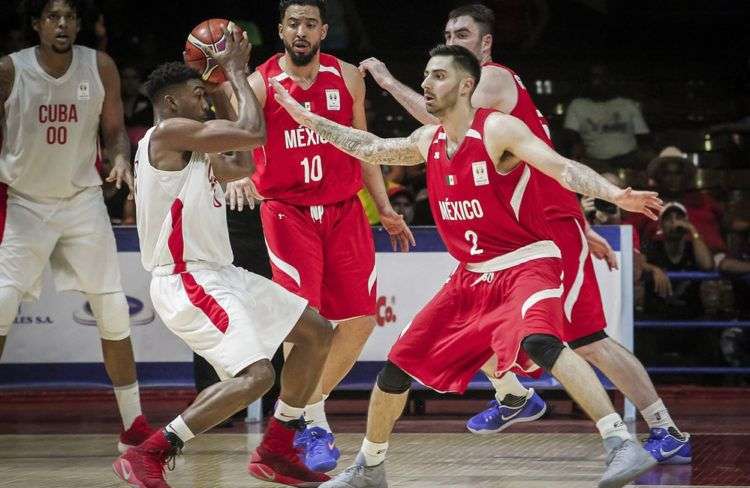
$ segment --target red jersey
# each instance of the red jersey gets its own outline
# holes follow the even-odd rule
[[[527,164],[522,162],[508,174],[499,173],[486,149],[484,139],[484,127],[487,117],[497,111],[488,109],[478,109],[470,129],[451,160],[447,155],[447,136],[442,126],[437,130],[430,147],[427,162],[427,185],[430,205],[438,231],[451,255],[463,263],[480,263],[547,240],[545,245],[555,247],[550,241],[551,237],[533,180],[539,176]]]
[[[352,126],[354,101],[346,85],[339,60],[332,56],[320,53],[320,67],[316,80],[307,90],[299,86],[279,66],[280,54],[275,55],[256,69],[262,75],[266,88],[266,98],[264,113],[267,129],[267,144],[253,151],[256,167],[253,180],[260,194],[266,198],[280,200],[290,204],[306,206],[333,204],[354,197],[362,187],[362,173],[360,161],[339,150],[310,129],[299,125],[275,99],[269,80],[273,77],[282,84],[296,100],[309,108],[312,112],[346,126]]]
[[[547,219],[567,218],[572,217],[577,219],[583,224],[584,217],[579,203],[576,194],[565,188],[556,180],[533,168],[535,175],[536,184],[539,190]],[[491,62],[483,66],[494,66],[508,71],[513,75],[517,89],[518,97],[516,105],[510,114],[523,121],[532,132],[551,147],[553,147],[547,122],[543,114],[539,111],[518,75],[512,70],[505,66]]]

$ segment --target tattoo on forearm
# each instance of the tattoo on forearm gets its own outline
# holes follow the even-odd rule
[[[402,138],[382,139],[370,133],[338,124],[322,117],[313,117],[310,122],[311,127],[322,137],[343,151],[363,161],[374,164],[393,165],[412,165],[422,163],[423,159],[412,137]]]
[[[619,189],[589,167],[569,159],[566,167],[562,174],[563,182],[574,192],[608,201],[612,203]]]

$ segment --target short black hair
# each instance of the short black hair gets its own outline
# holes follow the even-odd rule
[[[326,0],[280,0],[279,5],[280,22],[283,22],[284,17],[287,10],[291,5],[312,6],[317,7],[319,10],[322,23],[327,24]]]
[[[201,75],[195,70],[181,62],[168,62],[160,65],[149,75],[144,87],[148,97],[152,103],[156,103],[158,97],[161,92],[167,88],[176,85],[181,84],[193,79],[201,79]]]
[[[479,84],[481,77],[481,66],[477,57],[464,47],[457,45],[448,46],[441,44],[430,50],[430,57],[441,56],[449,56],[453,58],[453,61],[459,68],[467,73],[475,79],[475,87]]]
[[[472,18],[480,27],[482,36],[493,33],[495,26],[495,14],[491,8],[481,4],[472,4],[468,5],[462,6],[451,11],[448,16],[449,20],[453,20],[459,17],[468,16]]]
[[[27,21],[40,19],[44,8],[53,0],[23,0],[21,7],[22,14]],[[64,0],[66,4],[76,11],[78,17],[80,17],[82,13],[82,2],[79,0]]]

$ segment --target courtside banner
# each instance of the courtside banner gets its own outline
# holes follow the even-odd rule
[[[23,303],[7,341],[0,367],[0,385],[14,382],[9,376],[11,371],[21,371],[24,364],[37,366],[78,363],[99,363],[102,359],[98,332],[94,318],[84,296],[76,292],[56,293],[49,274],[46,270],[41,298],[37,303]],[[384,361],[391,346],[416,313],[421,309],[445,282],[458,264],[448,255],[434,227],[413,228],[418,245],[409,254],[392,252],[387,235],[380,228],[374,231],[377,254],[377,328],[367,344],[360,359],[366,362]],[[137,362],[148,363],[153,380],[158,384],[161,374],[167,384],[170,380],[189,382],[189,378],[169,378],[165,377],[189,370],[185,365],[193,360],[190,350],[166,328],[155,314],[149,295],[150,276],[141,265],[136,230],[132,228],[115,228],[124,290],[128,298],[134,348]],[[632,348],[632,236],[630,227],[602,227],[597,229],[615,249],[621,264],[619,271],[609,271],[603,261],[594,260],[608,322],[608,333]],[[158,368],[158,363],[173,364],[182,363],[182,368]],[[69,368],[72,374],[81,375],[85,368]],[[86,382],[86,377],[76,377],[69,381]]]

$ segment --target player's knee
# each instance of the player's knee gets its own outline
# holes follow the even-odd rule
[[[525,338],[522,342],[522,347],[533,361],[539,366],[550,372],[565,347],[561,340],[554,336],[545,334],[533,334]]]
[[[333,340],[334,332],[334,327],[332,323],[313,310],[308,308],[304,316],[307,342],[312,346],[327,351],[330,347]]]
[[[8,287],[0,287],[0,336],[7,336],[18,312],[18,308],[20,304],[22,296],[21,292],[14,287]]]
[[[117,292],[105,294],[86,294],[91,307],[92,311],[96,319],[101,338],[110,341],[117,341],[127,339],[130,335],[130,330],[129,309],[126,297],[123,292]]]
[[[257,391],[259,388],[266,392],[272,388],[275,382],[276,376],[275,370],[270,360],[266,359],[262,359],[254,363],[245,370],[241,375],[245,381],[245,385],[247,390]]]
[[[388,361],[385,366],[378,375],[377,380],[377,385],[380,390],[386,393],[393,394],[402,394],[410,389],[412,382],[412,378],[401,369],[390,361]]]

